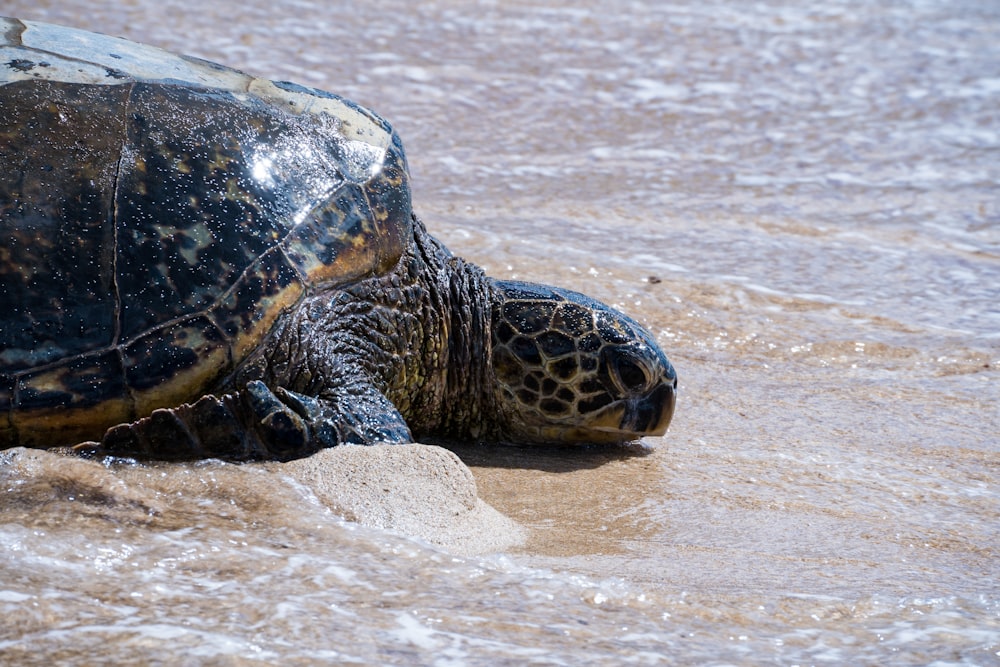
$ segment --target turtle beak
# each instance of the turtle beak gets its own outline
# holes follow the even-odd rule
[[[675,410],[677,381],[674,375],[670,380],[661,383],[645,394],[621,401],[593,420],[588,426],[588,430],[585,434],[572,429],[563,435],[564,439],[574,439],[595,441],[595,433],[603,434],[596,441],[621,441],[649,436],[656,437],[665,435]]]
[[[676,399],[676,377],[672,383],[663,383],[659,385],[646,395],[631,399],[626,403],[620,426],[621,431],[647,436],[660,436],[664,435],[671,421],[674,412]]]

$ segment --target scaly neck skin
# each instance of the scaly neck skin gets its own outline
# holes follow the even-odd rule
[[[331,292],[312,295],[291,317],[259,364],[248,364],[246,372],[254,375],[253,367],[266,382],[312,396],[343,392],[340,400],[350,400],[351,386],[371,383],[400,411],[417,441],[477,440],[495,433],[496,418],[489,360],[491,349],[491,307],[496,289],[480,268],[452,255],[441,243],[429,236],[419,220],[414,219],[414,244],[391,274],[361,281]]]
[[[415,219],[416,254],[425,266],[421,276],[425,283],[426,302],[423,312],[440,322],[436,333],[425,329],[425,344],[430,354],[423,358],[424,367],[436,372],[418,387],[406,387],[412,405],[420,407],[406,415],[416,439],[477,441],[495,432],[496,416],[490,360],[491,348],[492,305],[496,297],[493,283],[479,267],[451,254],[442,244],[428,234],[419,221]]]

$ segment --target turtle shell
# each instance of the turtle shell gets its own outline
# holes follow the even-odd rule
[[[266,339],[278,318],[313,290],[388,272],[413,238],[403,145],[388,123],[369,111],[335,95],[290,84],[259,79],[225,67],[111,37],[35,22],[0,18],[0,306],[0,445],[57,445],[100,436],[104,428],[195,398],[217,384]]]

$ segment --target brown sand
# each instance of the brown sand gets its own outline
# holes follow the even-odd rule
[[[345,446],[324,450],[308,458],[285,463],[231,464],[214,461],[185,463],[111,464],[79,458],[64,450],[11,449],[0,452],[0,465],[16,470],[17,494],[23,508],[38,508],[54,501],[74,502],[75,512],[96,514],[126,523],[156,522],[164,526],[189,523],[192,512],[200,512],[199,500],[218,501],[249,519],[264,511],[274,519],[302,504],[303,491],[348,521],[420,539],[459,556],[506,551],[525,542],[526,530],[478,498],[476,483],[468,467],[452,452],[435,446],[413,445]]]
[[[321,451],[311,457],[290,462],[264,464],[272,471],[289,477],[310,488],[320,501],[345,518],[363,525],[385,529],[424,540],[454,553],[469,555],[503,551],[523,543],[526,536],[525,530],[478,498],[476,484],[471,472],[454,453],[439,447],[419,444],[410,445],[342,446]]]

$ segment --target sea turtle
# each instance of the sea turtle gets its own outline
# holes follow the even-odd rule
[[[339,96],[285,82],[262,80],[222,66],[120,39],[38,22],[2,19],[0,31],[0,447],[77,445],[84,452],[152,458],[289,459],[342,443],[488,441],[524,443],[617,442],[665,433],[675,405],[676,373],[648,331],[628,317],[581,294],[553,287],[487,278],[479,268],[449,253],[411,212],[407,167],[400,138],[383,118]]]

